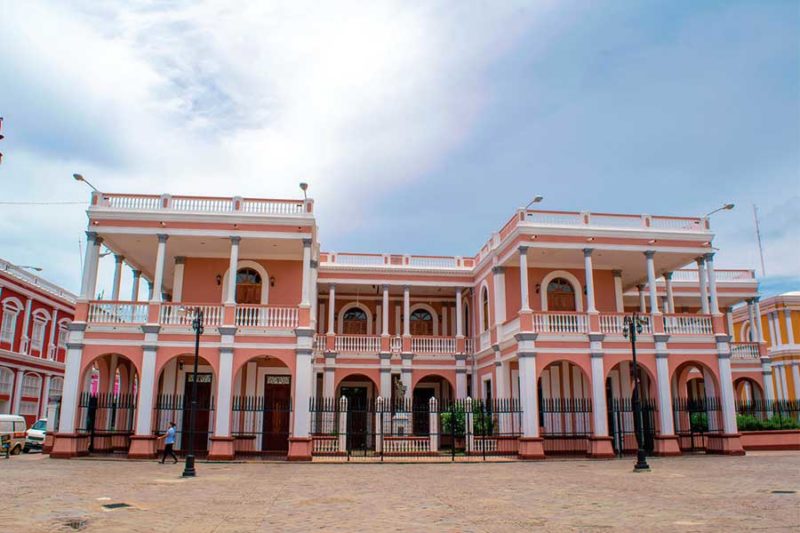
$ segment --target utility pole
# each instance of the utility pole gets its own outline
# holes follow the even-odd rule
[[[762,272],[762,277],[766,276],[764,256],[759,221],[757,204],[753,204],[753,209],[757,240],[759,249],[760,257]]]

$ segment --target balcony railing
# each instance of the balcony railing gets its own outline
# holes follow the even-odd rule
[[[695,217],[677,217],[623,214],[529,210],[526,214],[526,221],[534,225],[581,226],[626,229],[655,229],[673,231],[682,231],[699,232],[708,231],[704,218]]]
[[[363,353],[376,354],[380,352],[381,346],[381,337],[376,335],[336,335],[334,341],[334,348],[336,352],[353,353]]]
[[[624,320],[627,315],[623,313],[601,313],[599,317],[600,321],[600,332],[606,334],[622,334],[624,330]],[[649,316],[645,315],[637,315],[642,325],[642,334],[652,334],[652,323]]]
[[[454,256],[433,256],[385,254],[351,253],[322,252],[320,256],[320,263],[324,266],[355,267],[427,269],[440,270],[471,270],[475,263],[473,259]]]
[[[714,269],[716,282],[727,282],[736,281],[755,282],[755,277],[754,271],[742,269]],[[697,269],[682,269],[672,272],[672,278],[673,282],[699,282],[699,273]],[[662,283],[664,282],[663,278],[657,280]]]
[[[731,357],[735,360],[760,360],[759,346],[758,343],[743,342],[745,343],[731,343]]]
[[[235,323],[237,326],[253,328],[266,328],[289,329],[298,327],[298,308],[294,307],[267,306],[257,305],[237,305],[235,313]]]
[[[452,354],[456,353],[456,341],[455,337],[430,336],[414,336],[411,340],[411,351],[416,354]]]
[[[224,313],[224,307],[221,305],[202,305],[175,303],[162,303],[160,313],[160,323],[164,325],[170,325],[191,326],[195,314],[185,311],[186,308],[200,309],[203,314],[203,324],[206,326],[218,326],[222,325]]]
[[[588,333],[588,318],[586,314],[580,313],[554,312],[538,312],[533,314],[533,331],[545,333]]]
[[[673,335],[711,335],[713,332],[711,316],[707,315],[664,315],[664,321],[665,333]]]
[[[254,215],[289,215],[296,216],[313,212],[313,200],[263,199],[232,197],[221,197],[154,195],[99,193],[93,193],[92,208],[109,209],[129,211],[167,211],[193,213],[236,213]]]
[[[89,304],[87,320],[92,323],[105,324],[146,324],[148,316],[148,303],[105,301],[106,302],[96,301]]]

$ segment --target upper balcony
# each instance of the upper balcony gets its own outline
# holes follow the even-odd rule
[[[450,272],[465,273],[471,273],[475,265],[475,258],[466,258],[458,256],[439,256],[417,255],[354,253],[321,252],[320,257],[320,266],[331,270],[348,269],[376,269],[390,271]]]

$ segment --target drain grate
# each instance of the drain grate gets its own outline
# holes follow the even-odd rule
[[[794,494],[797,492],[794,490],[772,490],[771,493],[774,494]]]
[[[66,521],[64,525],[72,530],[80,530],[84,529],[87,525],[87,520],[81,519],[72,519],[67,521]]]
[[[107,509],[115,509],[126,508],[131,507],[131,505],[126,503],[113,503],[109,504],[105,504],[101,507],[103,507]]]

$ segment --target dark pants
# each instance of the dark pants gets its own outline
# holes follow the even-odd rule
[[[171,444],[165,444],[165,446],[161,462],[164,463],[168,455],[170,455],[176,463],[178,459],[173,450],[173,448],[174,444],[170,443]]]

